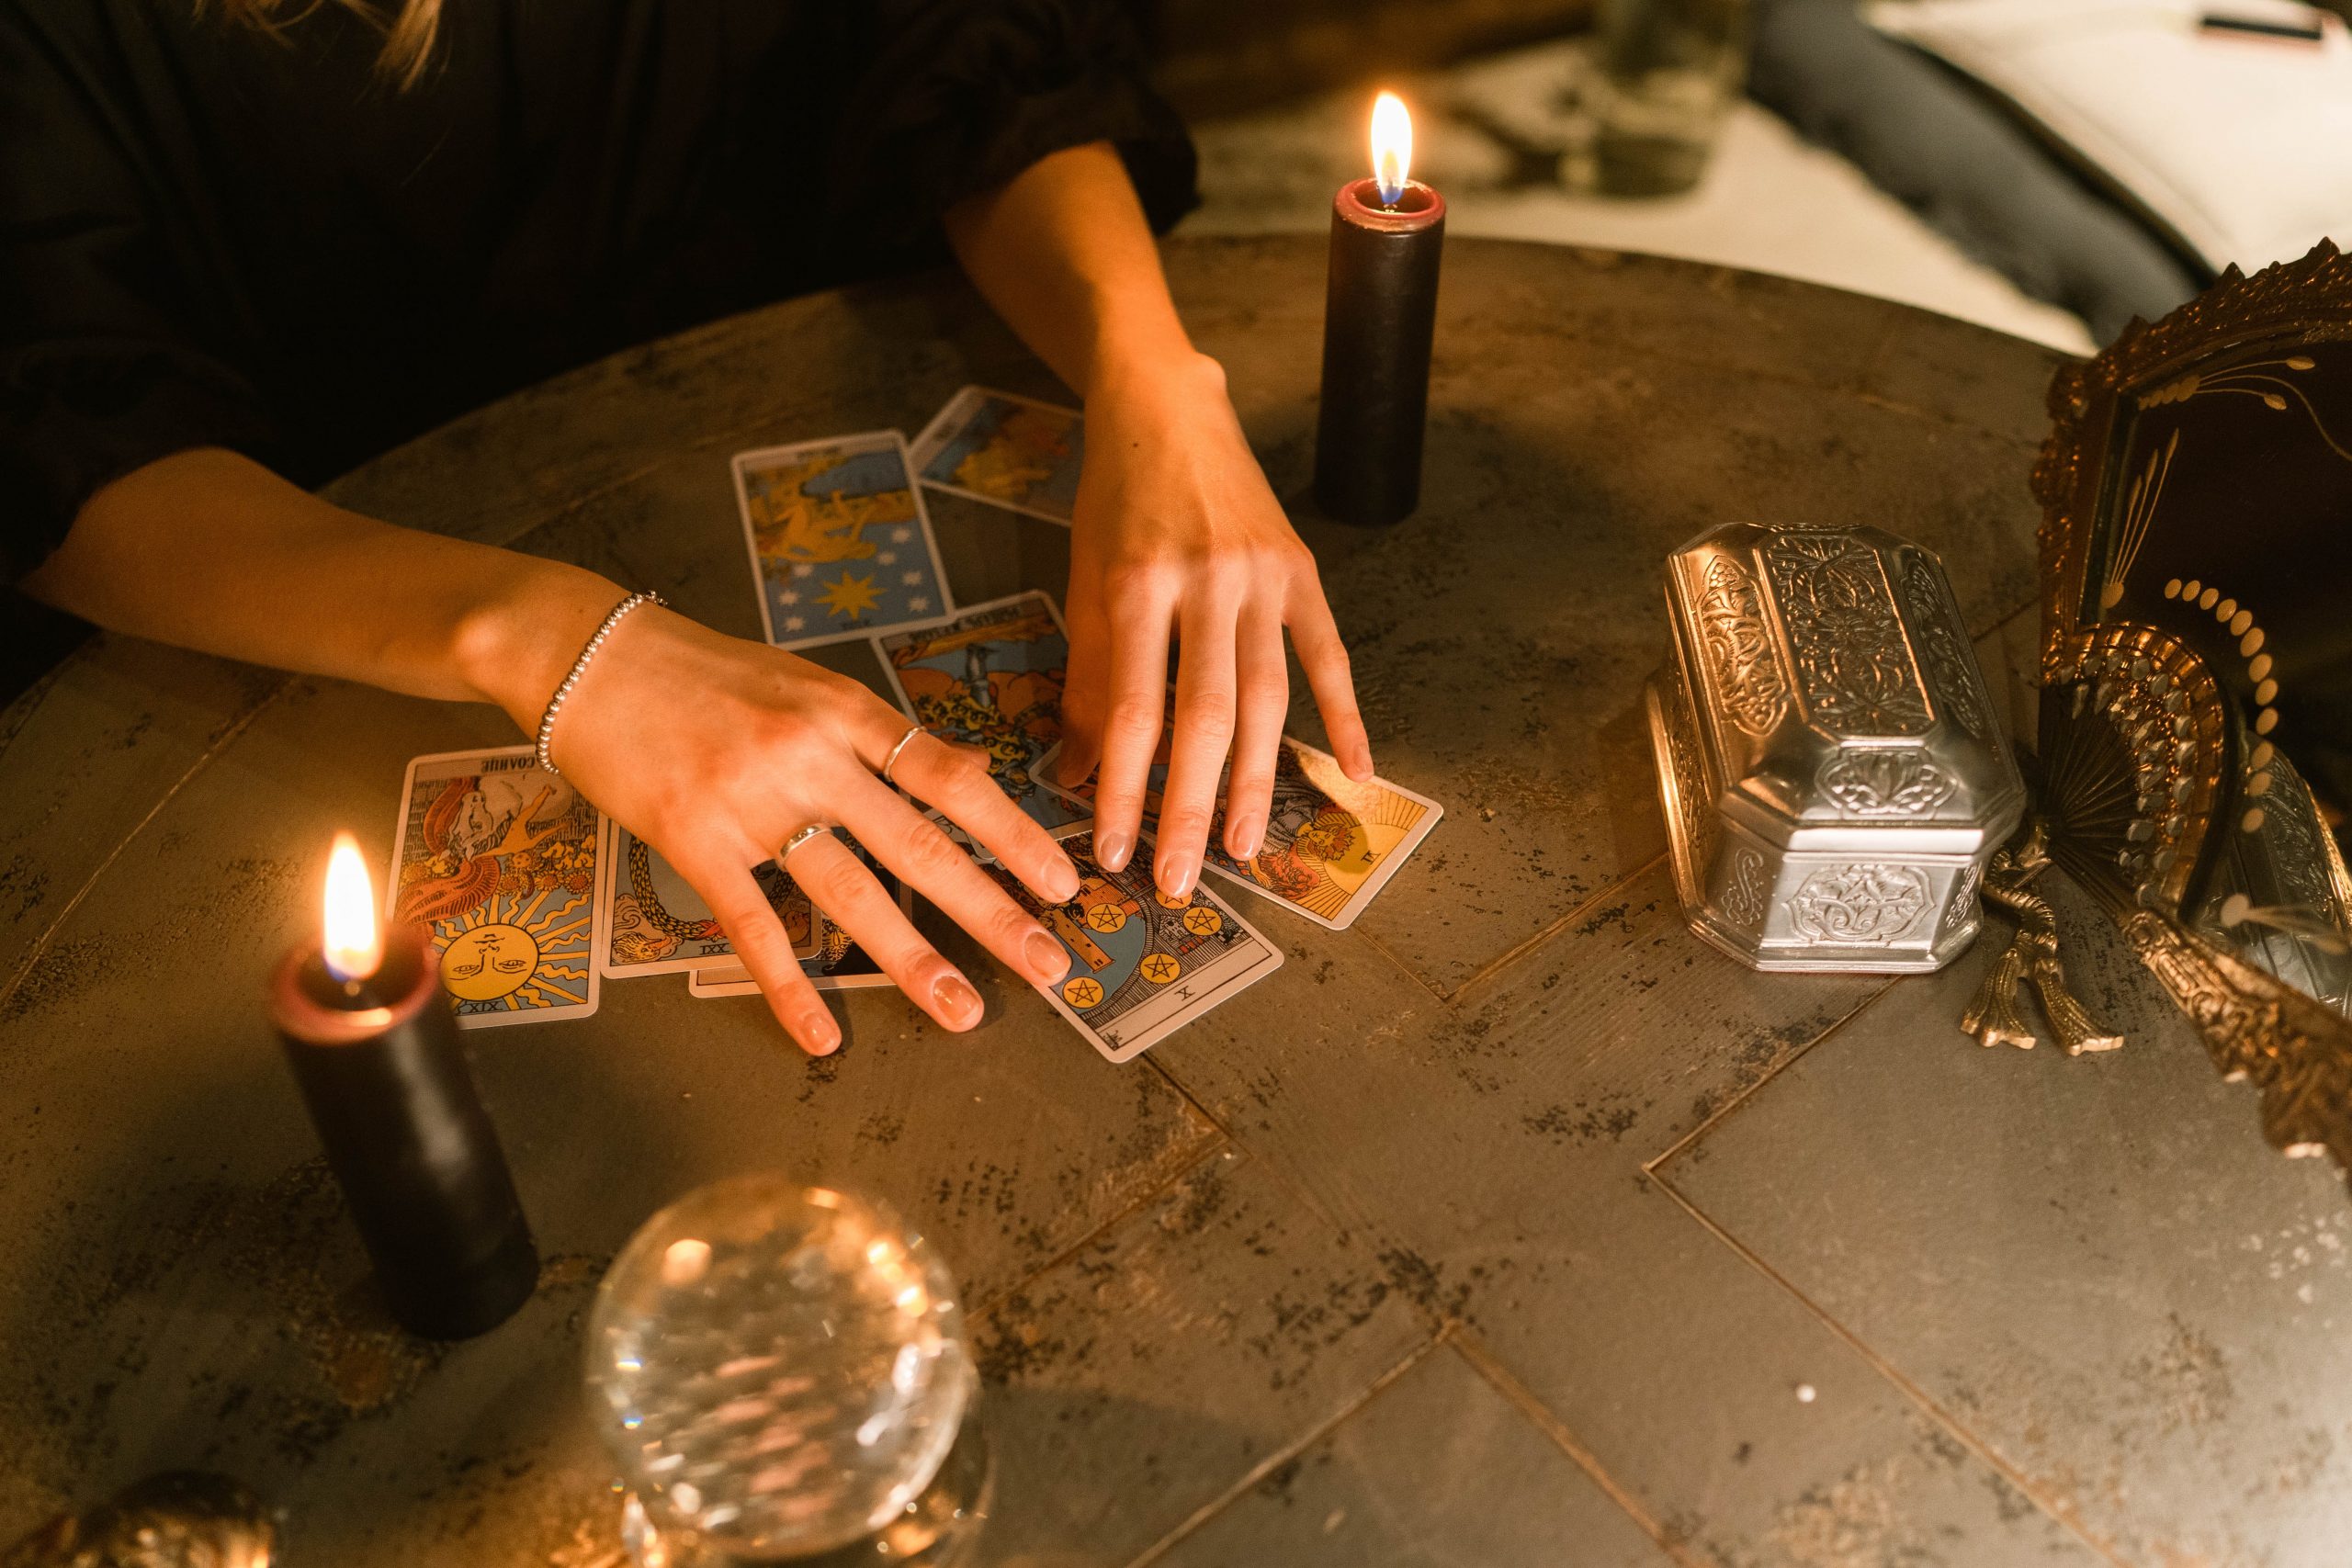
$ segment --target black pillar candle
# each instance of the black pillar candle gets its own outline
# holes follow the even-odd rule
[[[1445,209],[1438,191],[1408,180],[1395,204],[1383,204],[1378,180],[1368,178],[1342,186],[1334,197],[1314,494],[1321,509],[1335,519],[1360,525],[1388,525],[1410,513],[1418,504],[1428,388]]]
[[[411,1332],[438,1340],[469,1337],[503,1323],[531,1295],[538,1271],[536,1248],[495,1132],[476,1090],[455,1021],[438,983],[437,961],[422,929],[405,925],[388,931],[381,964],[365,979],[344,980],[331,972],[318,945],[295,950],[277,973],[271,994],[271,1017],[392,1314]]]

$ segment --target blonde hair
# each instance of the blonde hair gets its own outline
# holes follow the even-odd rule
[[[429,63],[440,17],[443,0],[393,0],[397,7],[389,19],[375,0],[333,0],[345,9],[363,17],[385,33],[385,43],[377,62],[379,72],[403,90],[415,85]],[[275,37],[315,10],[322,0],[216,0],[223,12],[232,18]],[[199,12],[215,0],[196,0]]]

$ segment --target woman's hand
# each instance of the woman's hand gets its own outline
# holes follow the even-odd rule
[[[810,824],[838,825],[1019,975],[1045,985],[1063,978],[1065,951],[946,835],[876,775],[910,727],[904,716],[857,682],[787,653],[713,632],[666,610],[646,605],[617,626],[559,715],[549,748],[554,760],[591,799],[661,852],[707,902],[786,1030],[811,1055],[836,1049],[841,1031],[808,980],[751,870]],[[836,835],[819,835],[794,850],[785,866],[813,903],[862,946],[915,1003],[952,1032],[971,1029],[984,1010],[977,990],[918,933],[883,887]],[[922,734],[900,750],[891,772],[896,784],[944,814],[1048,902],[1074,897],[1080,877],[1063,852],[1005,796],[973,753]]]
[[[1100,763],[1094,848],[1107,869],[1123,867],[1138,840],[1148,773],[1161,735],[1171,634],[1181,639],[1170,768],[1157,829],[1156,884],[1171,897],[1193,889],[1216,813],[1218,779],[1231,748],[1222,848],[1238,860],[1256,854],[1267,826],[1276,757],[1290,695],[1283,631],[1288,627],[1341,768],[1353,779],[1370,778],[1374,768],[1343,648],[1309,554],[1271,490],[1227,398],[1222,368],[1205,356],[1189,355],[1170,368],[1098,378],[1087,400],[1086,457],[1076,502],[1067,610],[1071,641],[1059,773],[1067,784],[1080,781]]]

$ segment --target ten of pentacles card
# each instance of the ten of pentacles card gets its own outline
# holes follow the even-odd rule
[[[425,926],[461,1026],[482,1027],[591,1015],[600,1001],[595,956],[604,945],[607,914],[601,895],[602,815],[564,780],[537,767],[531,746],[423,756],[409,763],[387,903],[390,919]]]
[[[912,462],[920,480],[934,488],[1068,526],[1071,523],[1083,457],[1083,415],[1077,411],[976,386],[967,386],[957,392],[917,437]]]
[[[815,945],[812,951],[800,956],[803,972],[820,991],[889,987],[895,984],[861,945],[820,910],[812,910]],[[698,968],[689,974],[689,994],[701,998],[756,995],[760,989],[747,969],[731,961],[724,965]],[[910,919],[913,918],[913,894],[854,840],[843,832],[841,840],[867,867]]]
[[[933,621],[954,608],[920,491],[912,481],[904,439],[897,431],[882,431],[747,452],[735,456],[732,469],[767,641],[785,649],[800,648]]]
[[[1237,860],[1223,850],[1225,777],[1217,783],[1218,796],[1203,864],[1256,893],[1276,899],[1327,929],[1344,930],[1355,919],[1443,816],[1436,801],[1378,778],[1361,783],[1347,778],[1333,757],[1285,735],[1279,745],[1269,820],[1259,851],[1247,861]],[[1170,746],[1169,727],[1165,727],[1147,778],[1145,832],[1156,833]],[[1043,787],[1091,811],[1097,781],[1091,779],[1073,788],[1056,780],[1059,746],[1034,764]]]
[[[1091,829],[1080,828],[1056,837],[1079,870],[1081,885],[1072,898],[1058,904],[1043,904],[999,863],[986,863],[989,873],[1060,942],[1070,959],[1070,972],[1058,983],[1035,988],[1113,1064],[1125,1062],[1280,967],[1283,953],[1204,886],[1182,899],[1169,899],[1155,888],[1148,858],[1137,856],[1120,873],[1106,872],[1093,857]]]
[[[1057,606],[1048,595],[1035,591],[967,609],[938,624],[875,637],[873,643],[900,705],[910,717],[942,739],[979,746],[988,752],[990,775],[1032,818],[1050,830],[1087,820],[1091,813],[1040,788],[1035,772],[1035,760],[1059,742],[1069,642]]]
[[[703,899],[652,847],[616,822],[608,820],[602,855],[607,917],[605,935],[598,949],[597,967],[604,976],[617,978],[734,965],[734,947]],[[810,902],[787,873],[771,860],[751,869],[752,874],[791,939],[796,955],[805,960],[817,953],[820,935]]]

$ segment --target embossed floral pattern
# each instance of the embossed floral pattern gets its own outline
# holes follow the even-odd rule
[[[1929,906],[1928,879],[1915,867],[1868,863],[1824,866],[1809,874],[1789,901],[1789,913],[1795,931],[1819,943],[1840,945],[1871,945],[1892,943],[1908,932]]]
[[[1981,741],[1989,738],[1992,728],[1969,653],[1953,624],[1947,597],[1937,582],[1935,571],[1924,558],[1914,556],[1908,561],[1902,574],[1903,590],[1912,632],[1941,708],[1970,736]]]
[[[1926,750],[1916,747],[1842,750],[1830,756],[1815,777],[1820,794],[1848,815],[1874,818],[1923,817],[1952,795],[1956,782],[1930,761]]]
[[[1709,665],[1726,713],[1749,736],[1767,735],[1786,716],[1789,687],[1764,615],[1760,595],[1751,576],[1736,559],[1718,553],[1708,560],[1699,608],[1698,622]]]
[[[1945,931],[1955,931],[1966,924],[1975,912],[1974,907],[1980,877],[1980,867],[1973,862],[1962,869],[1954,886],[1952,896],[1946,908],[1942,924]]]
[[[1809,719],[1832,736],[1916,735],[1928,731],[1932,716],[1883,567],[1874,548],[1843,532],[1783,532],[1764,547],[1767,567],[1796,669],[1796,683]]]
[[[1739,929],[1752,931],[1761,926],[1765,915],[1770,883],[1764,856],[1751,846],[1735,845],[1727,855],[1724,880],[1718,902],[1724,918]]]

